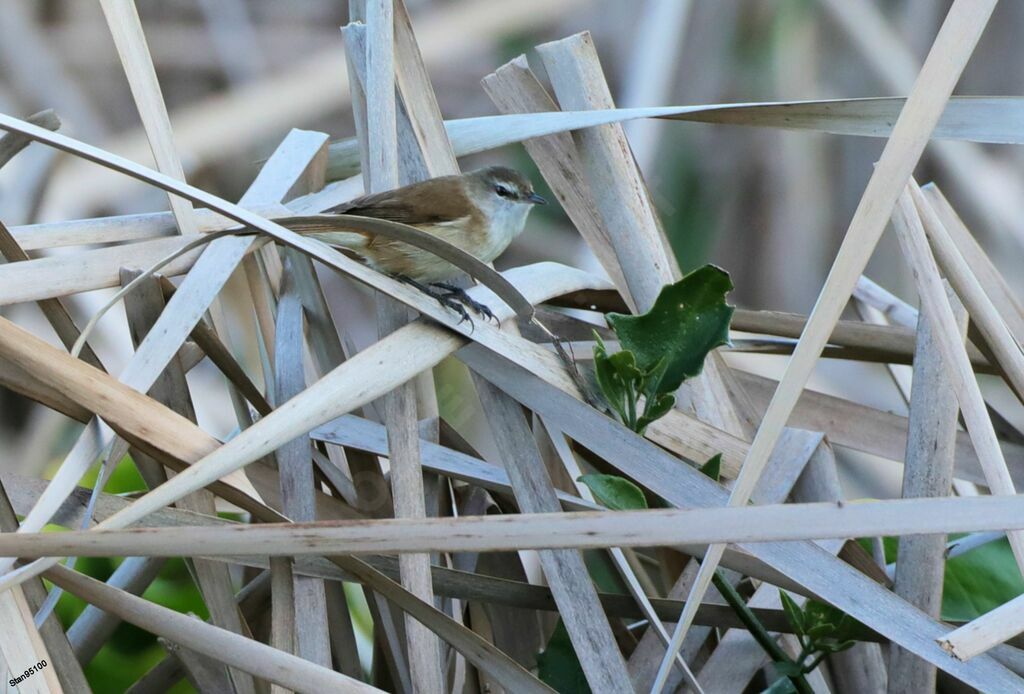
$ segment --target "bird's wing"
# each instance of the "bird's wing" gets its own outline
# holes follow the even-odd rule
[[[367,195],[325,210],[324,213],[348,214],[383,219],[415,226],[429,226],[454,222],[465,218],[471,208],[462,186],[452,186],[448,179],[453,177],[440,177],[407,186],[397,190]]]
[[[334,246],[351,249],[357,251],[368,246],[371,240],[369,233],[352,228],[352,224],[339,224],[340,218],[333,218],[328,215],[313,215],[309,216],[296,216],[275,218],[273,221],[299,234],[312,236]]]

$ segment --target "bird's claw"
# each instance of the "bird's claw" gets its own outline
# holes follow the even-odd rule
[[[443,291],[443,295],[448,301],[455,302],[470,309],[487,320],[493,320],[496,324],[500,324],[500,321],[490,308],[486,305],[473,299],[464,289],[447,283],[435,283],[433,286]],[[459,314],[464,316],[463,320],[467,319],[465,312],[463,311]]]
[[[472,325],[471,317],[462,302],[450,295],[436,295],[435,298],[442,306],[451,310],[460,316],[459,325],[468,321]]]
[[[396,279],[418,289],[425,294],[435,299],[443,307],[451,310],[460,316],[459,326],[464,322],[469,322],[472,330],[474,325],[467,307],[479,315],[500,325],[500,321],[488,306],[475,300],[463,289],[455,285],[443,282],[438,282],[426,285],[403,275],[393,275]]]
[[[483,317],[487,320],[492,320],[497,324],[501,324],[497,317],[488,306],[472,299],[467,296],[464,299],[460,298],[459,300],[479,315]]]

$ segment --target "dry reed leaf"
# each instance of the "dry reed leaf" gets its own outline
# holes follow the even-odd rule
[[[275,642],[286,645],[282,649],[325,667],[331,667],[331,660],[327,614],[327,597],[323,581],[293,575],[290,561],[271,563],[272,591],[275,612],[274,625]],[[305,389],[303,354],[303,311],[294,283],[292,265],[285,261],[275,332],[276,339],[274,373],[276,380],[275,394],[279,403],[285,402]],[[275,453],[279,474],[283,514],[296,521],[316,521],[316,488],[309,440],[303,436],[282,444]]]
[[[802,429],[825,432],[833,444],[872,454],[901,463],[905,455],[908,426],[908,418],[806,388],[802,393],[791,417],[791,424]],[[968,432],[960,430],[956,435],[956,477],[979,484],[987,484]],[[778,382],[750,373],[738,371],[738,377],[750,394],[759,414],[765,411]],[[1002,442],[1001,447],[1014,480],[1024,482],[1024,448],[1017,444]]]
[[[88,250],[68,255],[53,256],[0,266],[0,305],[50,299],[80,292],[117,286],[119,268],[126,267],[145,269],[191,242],[204,237],[198,236],[148,240],[133,244]],[[164,268],[165,273],[180,274],[193,266],[201,252],[194,250],[176,259]]]
[[[184,171],[175,144],[168,114],[134,0],[100,0],[100,4],[122,63],[158,169],[164,173],[181,181],[185,180]],[[197,230],[189,201],[170,195],[170,206],[181,235],[186,236],[195,234]]]
[[[572,112],[554,112],[497,116],[448,121],[446,127],[457,157],[463,156],[538,137],[637,118],[665,117],[675,113],[681,119],[715,122],[801,128],[840,134],[886,137],[905,99],[881,98],[807,102],[782,102],[775,104],[730,104]],[[38,224],[13,228],[16,239],[28,250],[45,247],[137,239],[168,233],[174,224],[170,214],[158,212],[103,219]],[[1005,143],[1024,143],[1021,125],[1024,102],[1020,97],[952,97],[936,128],[934,137],[943,137]],[[358,172],[358,148],[354,139],[331,144],[330,170],[332,179]],[[306,212],[327,208],[362,192],[361,183],[344,182],[348,192],[340,193],[337,183],[312,198],[326,201],[295,211]],[[231,225],[207,210],[195,210],[198,231],[212,231]]]
[[[434,566],[432,570],[435,590],[439,595],[533,609],[554,610],[556,606],[549,590],[541,586]],[[147,528],[184,526],[193,527],[233,525],[237,522],[214,516],[206,516],[173,508],[168,508],[147,517]],[[45,485],[44,481],[8,476],[3,479],[12,494],[14,510],[21,513],[30,508]],[[334,581],[351,580],[352,576],[319,556],[299,556],[294,565],[297,572]],[[66,513],[63,509],[54,522],[69,527],[79,527],[90,491],[80,488],[68,499]],[[633,600],[624,596],[600,593],[603,608],[612,616],[642,617]],[[735,627],[741,625],[731,611],[721,606],[705,605],[697,622]],[[100,496],[95,514],[97,522],[130,505],[130,499],[105,493]],[[366,556],[366,562],[392,579],[398,576],[397,561],[392,557]],[[265,569],[269,566],[266,560],[256,556],[220,555],[215,560]],[[667,619],[678,615],[681,609],[680,601],[652,599],[652,604],[660,616]],[[778,613],[762,611],[766,624],[774,630],[787,629],[785,619]],[[777,577],[766,573],[762,575],[785,584],[788,590],[800,590]],[[696,552],[699,548],[695,546],[686,550]]]
[[[938,263],[954,288],[961,297],[972,318],[972,323],[980,329],[986,343],[1001,367],[1008,384],[1020,397],[1024,390],[1024,355],[997,307],[989,297],[986,288],[974,273],[930,203],[924,197],[916,182],[911,179],[909,191]]]
[[[569,110],[459,119],[444,122],[456,156],[462,157],[533,138],[625,121],[651,118],[817,132],[848,136],[888,137],[907,99],[891,97],[754,103],[714,104],[607,109],[600,112]],[[951,98],[932,134],[932,138],[1008,144],[1024,144],[1024,98],[1012,96],[958,96]],[[350,177],[359,171],[358,148],[354,138],[331,143],[329,178]]]
[[[372,522],[330,521],[299,523],[223,523],[206,527],[198,534],[192,526],[141,527],[61,532],[57,533],[0,533],[0,555],[34,558],[72,554],[79,556],[320,556],[433,552],[473,552],[542,549],[701,545],[729,542],[741,544],[881,536],[1024,529],[1024,497],[1018,495],[902,499],[848,503],[793,503],[755,506],[629,511],[545,512],[450,518],[384,518]]]

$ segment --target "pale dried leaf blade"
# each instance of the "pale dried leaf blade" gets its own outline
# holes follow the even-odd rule
[[[906,99],[895,97],[776,102],[721,104],[608,109],[597,112],[571,111],[479,117],[446,121],[446,128],[457,156],[465,156],[533,138],[612,123],[648,118],[773,128],[854,136],[888,137]],[[1008,96],[952,97],[932,136],[937,139],[962,140],[1000,144],[1024,144],[1024,97]],[[340,178],[358,172],[358,152],[354,139],[331,143],[329,172],[332,178]]]

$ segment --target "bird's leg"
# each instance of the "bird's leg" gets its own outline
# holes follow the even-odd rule
[[[460,302],[471,309],[478,314],[489,320],[493,319],[496,323],[500,322],[488,306],[475,300],[462,288],[452,284],[444,282],[433,282],[430,286],[435,287],[445,292],[447,296]]]
[[[460,302],[487,319],[492,319],[497,323],[501,323],[490,309],[486,305],[476,301],[462,288],[455,285],[443,282],[435,282],[430,285],[446,292],[446,296],[454,299]]]
[[[405,275],[400,274],[396,274],[392,276],[399,281],[414,287],[428,296],[436,300],[444,307],[452,310],[460,316],[460,323],[467,321],[472,322],[468,312],[461,302],[449,292],[439,291],[430,286],[421,283]]]

